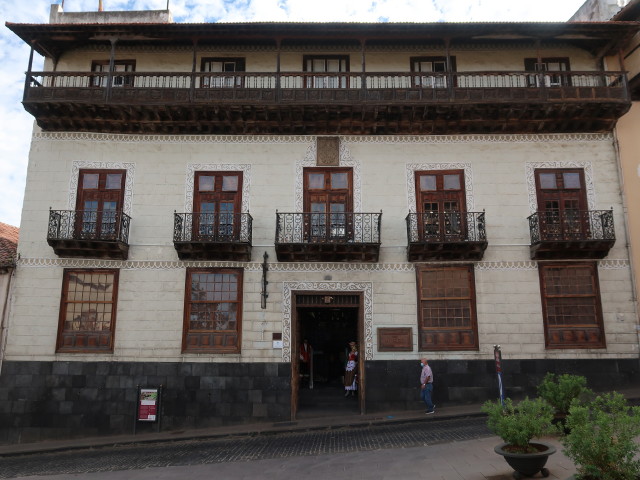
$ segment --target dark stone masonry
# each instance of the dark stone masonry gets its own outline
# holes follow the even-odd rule
[[[0,378],[0,443],[27,443],[41,440],[103,435],[128,434],[133,432],[136,409],[137,386],[148,387],[163,386],[162,405],[162,430],[192,429],[246,423],[285,421],[290,419],[291,405],[290,379],[291,371],[289,363],[145,363],[123,362],[20,362],[4,361]],[[640,378],[639,359],[581,360],[517,360],[503,360],[503,380],[507,395],[516,398],[535,394],[537,386],[547,372],[580,374],[587,376],[589,386],[596,391],[622,389],[637,385]],[[370,413],[420,408],[418,381],[420,368],[418,360],[366,361],[366,412]],[[435,360],[430,362],[435,376],[434,402],[443,405],[478,403],[497,396],[497,383],[493,361],[467,360]],[[153,431],[157,424],[139,421],[136,426],[139,433]]]

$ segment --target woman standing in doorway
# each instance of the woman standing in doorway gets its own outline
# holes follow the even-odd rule
[[[358,351],[356,342],[349,342],[350,349],[347,358],[344,377],[345,397],[350,395],[355,396],[357,389],[357,373]]]

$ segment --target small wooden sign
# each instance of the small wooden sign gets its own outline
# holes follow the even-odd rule
[[[412,328],[377,328],[378,346],[378,352],[409,352],[413,351],[412,332]]]

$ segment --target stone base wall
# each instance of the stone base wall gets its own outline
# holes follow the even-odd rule
[[[516,399],[536,395],[536,388],[547,372],[562,374],[566,373],[586,376],[589,388],[595,391],[604,391],[630,388],[639,384],[640,378],[640,359],[588,359],[582,360],[552,359],[534,360],[503,360],[503,383],[506,396]],[[498,394],[497,378],[493,361],[467,360],[434,360],[429,362],[434,374],[434,403],[441,406],[459,404],[478,403],[497,398]],[[368,413],[421,408],[419,393],[419,378],[421,369],[418,360],[411,361],[371,361],[366,363],[366,405]]]
[[[245,423],[284,421],[290,419],[290,363],[173,363],[107,362],[29,362],[4,361],[0,378],[0,444],[37,442],[41,440],[132,433],[135,421],[137,386],[150,387],[163,386],[161,412],[162,430],[193,429]],[[579,374],[587,377],[589,387],[597,391],[624,389],[637,385],[640,380],[640,363],[639,359],[539,360],[517,360],[503,360],[503,379],[507,396],[518,398],[535,395],[537,386],[547,372]],[[420,367],[417,360],[366,361],[366,412],[371,413],[398,410],[414,410],[422,407],[419,397],[419,381]],[[432,360],[430,364],[434,372],[434,402],[440,406],[480,402],[497,397],[497,381],[493,361],[465,360]],[[140,434],[157,429],[156,423],[138,422],[135,427]]]
[[[163,386],[162,407],[162,430],[203,428],[242,423],[290,419],[290,364],[266,363],[150,363],[128,362],[21,362],[4,361],[0,378],[0,443],[27,443],[46,439],[133,433],[136,410],[137,386],[150,387]],[[137,432],[155,431],[156,425],[149,422],[137,422]]]

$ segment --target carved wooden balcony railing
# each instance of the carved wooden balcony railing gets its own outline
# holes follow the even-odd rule
[[[591,211],[573,210],[550,210],[537,212],[528,217],[531,239],[530,255],[532,259],[599,259],[604,258],[615,243],[615,232],[612,210],[595,210]]]
[[[122,212],[110,210],[105,211],[87,210],[50,210],[47,237],[47,241],[57,255],[61,257],[79,257],[117,259],[124,260],[128,258],[129,245],[128,238],[131,218]]]
[[[448,260],[481,260],[487,247],[484,212],[426,212],[422,213],[411,213],[406,217],[408,241],[407,255],[409,261]]]
[[[276,213],[277,218],[275,246],[278,261],[348,261],[377,262],[379,257],[381,224],[381,213]]]
[[[621,72],[493,72],[418,73],[403,72],[363,73],[255,73],[251,72],[215,73],[120,72],[116,74],[83,72],[31,72],[27,78],[23,104],[44,130],[184,134],[433,134],[456,133],[523,133],[608,131],[631,106],[625,73]]]
[[[247,213],[223,213],[219,214],[213,213],[174,213],[174,244],[180,260],[220,260],[251,261],[252,217]]]

